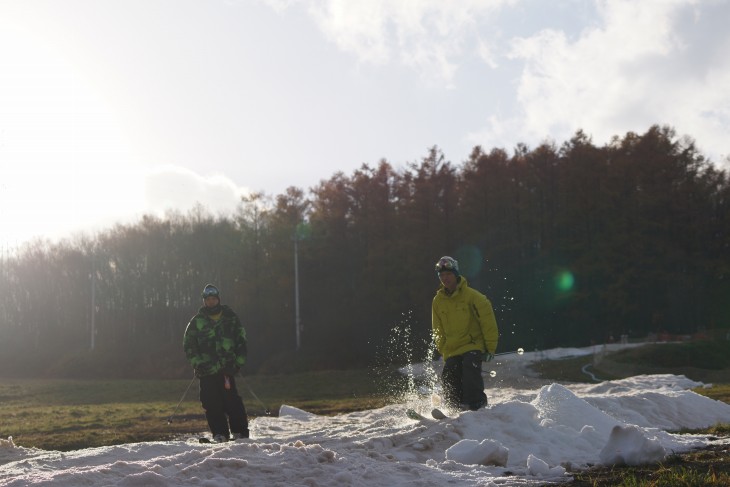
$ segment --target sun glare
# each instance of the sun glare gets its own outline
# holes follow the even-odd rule
[[[0,24],[0,245],[13,246],[35,237],[55,239],[130,211],[130,207],[141,205],[142,191],[138,179],[139,168],[133,163],[122,133],[112,113],[94,86],[86,81],[79,70],[53,50],[47,39],[37,39],[17,28],[13,30]]]

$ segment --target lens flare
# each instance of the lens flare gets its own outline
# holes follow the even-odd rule
[[[466,245],[461,247],[455,252],[454,257],[460,262],[460,272],[467,277],[473,277],[479,274],[483,265],[483,258],[482,253],[476,246]]]
[[[573,274],[567,270],[562,270],[556,274],[555,279],[555,284],[558,290],[562,292],[567,292],[571,291],[575,283],[575,279]]]

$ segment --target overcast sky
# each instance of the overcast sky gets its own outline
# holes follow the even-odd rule
[[[242,195],[257,190],[276,197],[292,185],[306,190],[340,171],[348,175],[365,163],[375,166],[384,158],[397,168],[419,161],[436,144],[455,165],[465,161],[474,145],[511,151],[520,141],[532,147],[547,139],[561,144],[581,128],[600,145],[629,131],[644,132],[653,124],[672,125],[680,135],[693,136],[702,154],[726,168],[730,142],[730,1],[453,0],[0,0],[0,245],[14,245],[34,236],[55,239],[83,231],[92,233],[121,221],[134,221],[144,213],[162,214],[169,207],[185,212],[198,201],[215,213],[231,213]]]

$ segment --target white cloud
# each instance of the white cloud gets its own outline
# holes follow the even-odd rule
[[[436,79],[451,87],[461,57],[468,55],[485,55],[484,42],[473,51],[465,51],[465,46],[478,37],[476,28],[480,20],[487,18],[506,4],[514,3],[508,0],[488,2],[473,0],[461,2],[457,6],[452,3],[438,0],[372,0],[365,2],[354,2],[346,0],[311,1],[309,11],[325,35],[342,50],[356,55],[361,62],[380,65],[395,61],[414,69],[426,79]]]
[[[534,140],[549,134],[566,139],[576,130],[582,128],[602,142],[631,130],[642,132],[652,124],[668,124],[696,139],[700,150],[717,160],[727,153],[726,133],[730,125],[730,60],[713,58],[712,66],[697,69],[695,55],[704,50],[714,50],[722,46],[727,50],[730,34],[718,32],[710,45],[693,41],[708,15],[716,15],[708,5],[696,5],[692,1],[656,2],[611,1],[599,2],[602,26],[583,31],[577,39],[571,40],[562,31],[544,30],[529,37],[515,39],[510,56],[525,62],[517,93],[521,111],[514,123],[523,127],[521,132]]]
[[[498,67],[497,55],[493,46],[481,39],[479,39],[478,42],[478,50],[477,50],[479,57],[487,66],[493,69],[499,68]]]
[[[678,0],[636,2],[628,0],[597,0],[589,7],[561,2],[553,12],[522,1],[445,3],[441,1],[377,0],[356,3],[344,0],[301,0],[325,36],[342,51],[355,55],[360,62],[377,66],[400,65],[416,71],[426,82],[461,89],[457,74],[476,58],[492,71],[482,82],[486,91],[500,90],[498,105],[486,117],[486,126],[466,133],[463,140],[484,146],[503,146],[520,142],[535,143],[544,139],[567,140],[577,129],[585,129],[599,144],[628,131],[644,132],[652,124],[668,124],[696,139],[699,149],[717,162],[728,154],[726,136],[730,123],[730,61],[725,54],[730,50],[730,33],[717,25],[706,25],[718,18],[727,18],[729,7],[725,2]],[[510,69],[517,67],[521,73],[509,81]],[[702,39],[700,32],[712,33]]]
[[[4,229],[0,237],[0,246],[15,246],[36,238],[44,238],[53,241],[71,237],[77,233],[102,231],[118,223],[135,223],[144,213],[163,217],[170,209],[184,213],[199,204],[215,215],[234,215],[242,196],[248,193],[248,189],[239,187],[230,179],[222,175],[202,176],[190,170],[174,166],[163,166],[148,171],[105,168],[85,173],[43,170],[17,171],[11,175],[12,179],[0,183],[0,228]]]
[[[230,215],[234,212],[242,197],[249,193],[248,189],[237,186],[231,179],[220,174],[214,174],[210,176],[202,176],[190,170],[175,166],[163,166],[149,172],[144,179],[145,209],[160,214],[172,209],[183,211],[193,208],[198,202],[214,214]]]

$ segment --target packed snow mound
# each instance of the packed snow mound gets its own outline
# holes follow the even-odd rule
[[[447,419],[418,421],[407,418],[405,411],[411,406],[428,415],[432,398],[413,396],[410,400],[378,409],[328,417],[316,415],[291,406],[282,406],[278,417],[261,417],[251,420],[252,439],[213,445],[198,444],[196,432],[189,440],[142,443],[87,449],[64,453],[17,447],[0,448],[0,486],[76,486],[81,485],[128,486],[269,486],[273,485],[330,486],[482,485],[536,485],[570,479],[569,471],[599,464],[640,464],[660,461],[670,452],[680,452],[708,445],[714,441],[702,435],[677,435],[669,431],[710,426],[719,422],[730,423],[730,406],[683,389],[698,384],[679,376],[661,375],[632,378],[602,384],[572,385],[549,384],[535,389],[489,389],[491,406],[475,412],[451,413]]]
[[[506,466],[508,457],[508,449],[496,441],[486,439],[481,441],[473,440],[461,440],[449,448],[445,452],[445,456],[447,460],[452,460],[462,464]]]
[[[601,451],[599,455],[601,462],[605,465],[639,465],[659,462],[664,459],[667,454],[666,450],[658,439],[647,436],[646,432],[634,425],[630,425],[624,427],[617,425],[612,430],[607,444]]]

